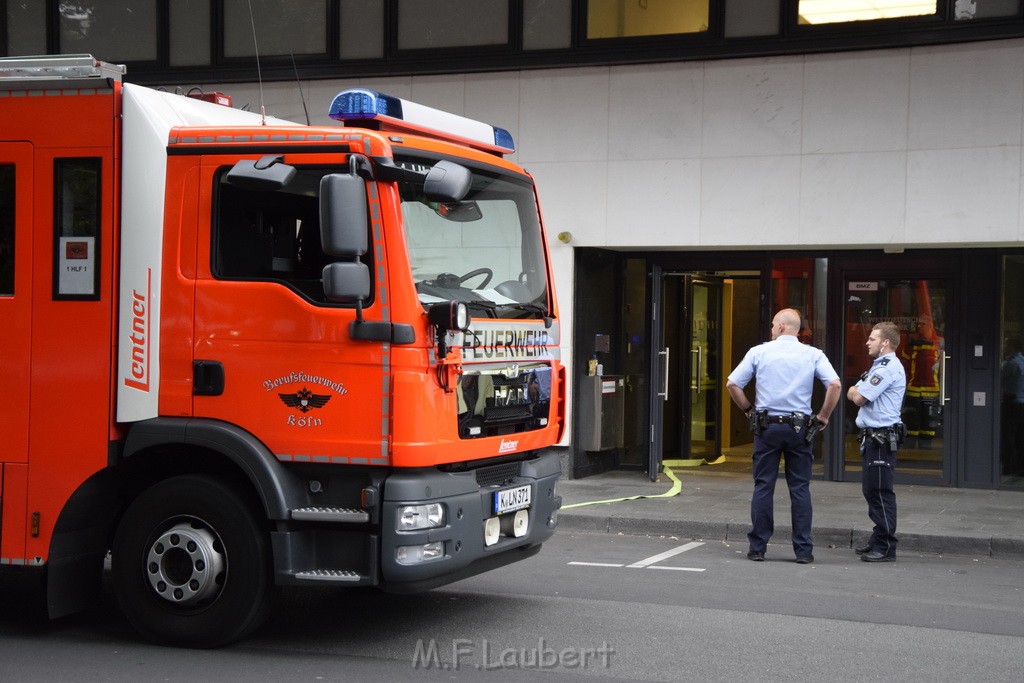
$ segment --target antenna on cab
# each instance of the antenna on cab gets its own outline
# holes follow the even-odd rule
[[[260,97],[260,103],[261,125],[266,125],[265,108],[264,103],[262,79],[256,30],[251,0],[247,0],[252,30],[258,77]]]

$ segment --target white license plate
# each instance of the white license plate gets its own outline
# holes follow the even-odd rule
[[[529,507],[531,503],[531,485],[527,485],[519,487],[493,492],[493,514],[500,514],[516,510],[524,509]]]

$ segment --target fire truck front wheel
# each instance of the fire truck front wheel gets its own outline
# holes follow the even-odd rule
[[[115,535],[112,552],[113,584],[117,599],[128,620],[146,637],[158,643],[191,647],[215,647],[241,638],[259,626],[268,614],[273,593],[269,540],[253,508],[226,483],[212,476],[193,475],[170,478],[146,490],[128,507]]]

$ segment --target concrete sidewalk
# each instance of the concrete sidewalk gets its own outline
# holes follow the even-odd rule
[[[663,472],[657,482],[650,482],[643,472],[613,471],[580,479],[559,481],[558,487],[564,503],[560,516],[560,529],[646,535],[670,535],[685,539],[720,540],[746,544],[750,521],[749,506],[754,482],[748,475],[711,473],[706,469],[679,468],[671,470],[682,484],[676,496],[615,500],[637,496],[659,496],[671,490],[674,484]],[[898,522],[897,534],[902,552],[972,555],[1024,559],[1024,492],[897,485]],[[859,482],[811,481],[811,492],[814,508],[813,537],[818,547],[851,548],[869,537],[871,525]],[[768,553],[783,557],[792,556],[789,500],[784,478],[780,476],[775,495],[775,530]],[[616,501],[576,506],[576,504],[610,500]]]

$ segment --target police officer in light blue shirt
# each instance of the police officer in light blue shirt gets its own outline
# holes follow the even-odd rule
[[[809,486],[813,465],[812,443],[806,436],[825,426],[841,394],[841,381],[822,350],[801,343],[797,338],[801,317],[794,309],[783,309],[776,314],[772,323],[772,341],[752,348],[729,376],[726,386],[734,403],[750,418],[754,434],[753,475],[755,484],[751,505],[752,530],[748,533],[749,549],[747,558],[763,562],[768,541],[774,532],[773,501],[780,460],[785,457],[785,474],[790,496],[793,533],[792,542],[797,562],[803,564],[813,562],[811,530],[812,508]],[[815,377],[826,386],[826,395],[820,411],[815,416],[810,408]],[[751,404],[744,392],[744,387],[756,377],[756,400]]]
[[[866,344],[869,355],[874,359],[871,367],[847,393],[847,398],[859,407],[855,425],[861,428],[860,434],[862,459],[862,491],[868,506],[868,514],[874,525],[872,536],[867,542],[854,549],[864,562],[889,562],[895,560],[897,539],[895,535],[897,510],[894,489],[894,472],[898,447],[902,441],[904,432],[901,420],[901,412],[906,386],[906,372],[895,354],[900,342],[899,328],[892,322],[880,322],[873,327]]]

